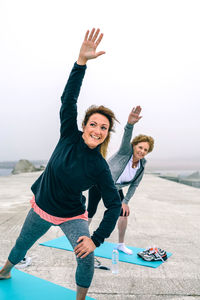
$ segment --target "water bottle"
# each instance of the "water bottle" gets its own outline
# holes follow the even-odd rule
[[[114,248],[112,252],[112,273],[114,274],[118,274],[119,272],[119,253],[117,249],[118,248]]]

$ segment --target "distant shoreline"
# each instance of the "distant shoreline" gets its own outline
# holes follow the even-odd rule
[[[160,170],[158,171],[149,171],[145,172],[145,173],[154,175],[161,178],[172,181],[182,184],[191,186],[196,188],[200,188],[200,179],[194,180],[188,180],[180,177],[180,173],[176,175],[175,173],[174,173],[170,175],[167,170]],[[16,176],[11,173],[13,169],[14,168],[0,168],[0,178],[3,177],[12,176]],[[190,174],[194,173],[194,171],[189,171],[189,175]],[[35,172],[29,172],[32,173],[40,173],[37,171]],[[185,173],[188,173],[188,171],[185,171]],[[19,173],[22,174],[26,174],[24,173]],[[170,171],[173,172],[173,170]],[[176,172],[178,172],[177,169]],[[182,172],[182,171],[183,170],[179,171]],[[166,175],[163,174],[165,173]]]
[[[161,171],[146,172],[158,177],[172,181],[182,184],[191,186],[196,188],[200,188],[200,171],[198,170],[184,170],[186,171],[180,170],[159,170]]]

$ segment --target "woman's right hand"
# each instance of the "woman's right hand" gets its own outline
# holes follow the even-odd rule
[[[77,62],[77,64],[81,65],[85,65],[86,64],[88,60],[96,58],[101,55],[105,54],[105,51],[102,51],[96,52],[96,49],[100,43],[103,37],[103,33],[102,32],[99,36],[100,30],[100,29],[95,30],[95,28],[93,28],[90,33],[87,29],[84,40],[82,44]]]

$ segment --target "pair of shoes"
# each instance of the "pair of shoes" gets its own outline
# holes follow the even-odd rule
[[[110,270],[111,269],[107,267],[102,265],[100,261],[95,257],[94,258],[94,268],[106,270]]]
[[[31,265],[32,259],[31,257],[27,256],[25,256],[23,260],[21,260],[16,266],[15,264],[15,268],[20,269],[26,268],[27,266]]]
[[[159,248],[153,247],[152,247],[138,253],[136,254],[144,260],[147,261],[160,261],[160,260],[164,262],[168,258],[167,255],[166,251]]]
[[[134,252],[130,249],[126,247],[124,243],[119,243],[117,247],[117,251],[118,250],[125,253],[125,254],[132,255],[133,253]]]

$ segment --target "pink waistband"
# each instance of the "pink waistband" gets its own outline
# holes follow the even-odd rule
[[[88,221],[88,213],[86,210],[84,214],[69,218],[65,218],[53,216],[49,214],[44,211],[37,205],[35,201],[35,197],[33,196],[34,197],[30,200],[31,206],[36,213],[43,219],[49,222],[54,224],[55,225],[59,225],[64,222],[77,219],[82,219]]]

